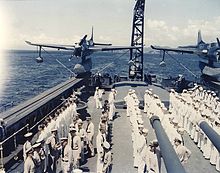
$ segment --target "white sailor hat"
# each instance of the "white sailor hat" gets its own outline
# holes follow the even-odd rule
[[[212,111],[216,114],[218,114],[218,110],[216,109],[215,109]]]
[[[60,141],[68,140],[68,138],[67,137],[64,137],[60,138]]]
[[[33,152],[33,148],[31,147],[30,147],[26,150],[26,154]]]
[[[87,116],[86,119],[89,120],[91,119],[91,116]]]
[[[106,141],[103,143],[103,147],[107,149],[111,148],[110,147],[110,144]]]
[[[141,131],[143,132],[141,133],[148,134],[149,130],[145,128]]]
[[[187,93],[187,90],[185,89],[183,89],[183,93]]]
[[[33,150],[35,148],[37,148],[41,146],[41,143],[37,143],[32,146]]]
[[[203,87],[201,86],[199,86],[199,90],[202,91],[203,89]]]
[[[96,90],[100,88],[98,87],[96,87]]]
[[[199,105],[197,104],[195,104],[194,108],[197,109],[199,108]]]
[[[184,128],[178,128],[177,131],[181,133],[183,133],[185,131]]]
[[[52,130],[51,128],[51,132],[53,132],[57,131],[57,128],[53,128]]]
[[[75,127],[74,123],[71,123],[69,126],[69,128],[71,128]]]
[[[162,108],[163,111],[167,111],[167,109],[164,105]]]
[[[207,93],[211,93],[211,90],[207,90]]]
[[[173,123],[178,124],[178,122],[176,118],[175,117],[172,121]]]
[[[142,124],[144,123],[143,120],[140,118],[137,119],[138,124],[144,125]]]
[[[32,136],[34,134],[31,132],[29,132],[25,134],[25,135],[23,136],[27,138]]]
[[[79,124],[83,124],[83,121],[80,119],[78,119],[77,122]]]
[[[0,118],[0,122],[3,122],[4,121],[3,118]]]
[[[75,169],[74,168],[73,173],[82,173],[84,172],[80,169]]]
[[[146,91],[145,89],[145,93],[148,93],[149,92],[148,88]]]
[[[148,88],[150,89],[148,90],[152,92],[154,90],[152,88]]]
[[[175,90],[174,89],[170,89],[170,92],[175,92]]]
[[[138,128],[143,128],[144,127],[143,124],[138,124]]]
[[[175,137],[174,141],[177,142],[181,143],[182,141],[183,140],[178,137]]]
[[[152,95],[153,94],[152,91],[147,92],[150,94],[148,95]]]
[[[154,98],[158,98],[159,97],[155,94],[153,94]]]

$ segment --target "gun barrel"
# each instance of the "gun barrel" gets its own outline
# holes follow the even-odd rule
[[[169,140],[167,135],[164,130],[161,124],[160,120],[158,116],[152,116],[150,119],[152,127],[155,129],[156,136],[158,141],[161,152],[165,165],[166,169],[168,173],[186,173],[185,170],[182,165],[172,145]]]
[[[216,148],[218,151],[219,153],[220,151],[220,135],[210,126],[209,125],[206,121],[201,121],[199,124],[199,126],[210,140]]]

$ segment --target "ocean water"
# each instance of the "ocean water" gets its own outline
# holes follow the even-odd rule
[[[29,99],[50,88],[55,86],[60,83],[63,82],[69,78],[71,74],[69,71],[56,61],[56,59],[63,63],[67,68],[72,69],[76,63],[80,63],[80,59],[74,58],[73,57],[71,61],[67,60],[71,57],[71,52],[55,51],[47,53],[43,52],[44,62],[42,63],[36,63],[35,58],[39,55],[37,55],[36,51],[9,51],[4,55],[8,62],[7,73],[7,78],[3,82],[4,86],[4,90],[0,96],[0,112],[4,111],[4,105],[8,104],[13,102],[13,105],[17,105],[22,102]],[[179,55],[181,54],[172,55],[175,59],[166,56],[165,60],[167,65],[164,67],[160,67],[159,64],[162,58],[159,54],[144,54],[144,69],[145,73],[151,73],[156,74],[163,77],[170,76],[176,76],[179,74],[183,74],[187,79],[191,80],[195,80],[195,77],[187,71],[187,70],[180,66],[180,63],[185,66],[196,75],[199,76],[201,75],[199,67],[199,58],[194,55]],[[128,74],[128,67],[129,53],[104,52],[96,53],[91,55],[93,63],[93,67],[92,72],[97,72],[101,70],[103,72],[108,73],[113,76],[114,74],[124,75],[124,76]]]

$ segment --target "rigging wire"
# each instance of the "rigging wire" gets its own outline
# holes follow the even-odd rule
[[[109,63],[100,70],[99,70],[93,75],[96,75],[101,72],[105,70],[105,69],[109,67],[115,63],[115,61],[111,61],[113,62]],[[131,50],[129,50],[125,51],[122,55],[121,53],[119,56],[116,56],[117,59],[120,58],[129,52]],[[99,68],[97,67],[98,68],[94,68],[93,71]]]
[[[54,56],[43,48],[41,49],[46,53],[52,58],[53,58],[62,66],[66,69],[72,74],[75,76],[77,75],[70,69],[61,62]]]
[[[170,54],[167,52],[165,53],[168,55],[175,61],[183,68],[186,70],[197,79],[199,79],[199,77],[188,68],[183,64],[176,59]]]

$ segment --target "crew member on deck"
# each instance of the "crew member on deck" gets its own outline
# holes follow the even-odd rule
[[[23,148],[23,156],[25,162],[27,156],[26,155],[27,151],[31,146],[31,138],[33,134],[34,133],[30,132],[24,135],[24,137],[25,137],[27,141],[24,143]]]
[[[88,149],[90,150],[91,154],[91,156],[94,156],[94,148],[93,144],[94,130],[94,125],[92,121],[91,122],[91,117],[89,116],[87,117],[86,118],[87,123],[86,128],[86,130],[85,128],[86,132],[86,136],[87,140],[86,138]]]
[[[49,153],[50,153],[48,157],[48,165],[49,165],[48,169],[53,172],[56,172],[56,168],[57,164],[56,166],[57,162],[56,164],[58,157],[58,149],[60,146],[60,144],[58,142],[57,129],[52,129],[51,131],[52,135],[47,139],[46,144],[48,145],[49,149]]]
[[[64,137],[62,138],[60,138],[61,144],[61,164],[62,172],[65,173],[70,173],[70,154],[71,150],[69,145],[68,144],[68,138]]]
[[[35,162],[33,158],[33,153],[34,151],[32,147],[31,147],[27,148],[25,155],[26,153],[27,157],[24,162],[24,173],[35,173],[36,171],[36,167]]]

